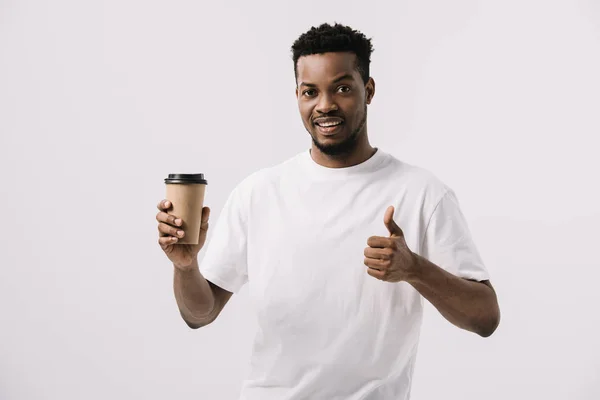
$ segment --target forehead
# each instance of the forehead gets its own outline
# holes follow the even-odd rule
[[[334,79],[339,76],[346,74],[352,75],[356,79],[360,79],[360,75],[356,68],[356,55],[351,52],[331,52],[327,53],[303,56],[298,59],[297,66],[298,82],[309,82],[314,83],[322,81],[328,81]]]

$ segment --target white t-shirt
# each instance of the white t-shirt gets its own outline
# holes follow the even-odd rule
[[[384,282],[368,275],[364,263],[364,250],[370,236],[390,236],[383,220],[386,209],[392,204],[395,208],[393,219],[402,229],[410,249],[457,276],[482,281],[489,277],[472,239],[454,192],[427,170],[407,164],[378,149],[374,155],[363,163],[348,168],[327,168],[316,163],[307,150],[278,165],[255,172],[239,183],[230,195],[215,226],[200,269],[206,279],[231,292],[238,292],[246,282],[249,286],[249,295],[257,311],[258,330],[254,343],[249,375],[243,384],[240,400],[404,400],[409,398],[422,318],[423,298],[410,284]]]

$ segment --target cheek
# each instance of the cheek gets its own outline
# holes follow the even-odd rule
[[[306,121],[307,122],[309,121],[311,116],[312,110],[310,106],[304,103],[299,103],[299,109],[302,119]]]
[[[354,97],[352,98],[343,99],[346,101],[341,102],[340,106],[342,106],[344,110],[346,110],[350,112],[354,115],[359,115],[362,113],[365,103],[365,102],[364,98]]]
[[[358,100],[357,101],[354,105],[355,109],[355,118],[359,120],[362,120],[365,114],[366,108],[366,99],[363,98]]]

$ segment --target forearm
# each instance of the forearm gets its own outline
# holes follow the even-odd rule
[[[417,272],[408,282],[424,297],[450,322],[459,327],[476,333],[484,337],[490,336],[498,326],[500,315],[495,291],[484,283],[471,281],[458,277],[446,271],[423,257],[417,255],[418,268],[414,268]]]
[[[215,297],[208,281],[200,274],[197,259],[189,270],[181,271],[183,270],[174,267],[174,291],[176,300],[181,314],[186,323],[192,328],[198,328],[206,325],[213,321],[216,316],[213,315],[216,309],[215,304]]]

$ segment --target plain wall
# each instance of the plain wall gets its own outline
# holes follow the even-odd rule
[[[190,399],[235,400],[246,372],[256,324],[246,288],[232,299],[214,325],[191,331],[179,316],[172,290],[172,267],[157,244],[156,205],[164,196],[164,179],[169,172],[204,172],[209,182],[205,201],[215,222],[228,195],[237,183],[257,169],[275,165],[309,148],[311,141],[302,125],[295,100],[290,44],[304,31],[323,22],[347,23],[373,39],[372,71],[377,91],[369,112],[370,143],[403,160],[428,169],[455,190],[499,297],[503,321],[493,337],[484,339],[453,326],[427,304],[411,399],[502,400],[506,399],[591,400],[600,398],[599,226],[600,50],[600,3],[594,0],[428,1],[235,1],[223,2],[123,0],[93,2],[0,0],[0,149],[2,177],[0,208],[0,400]]]

